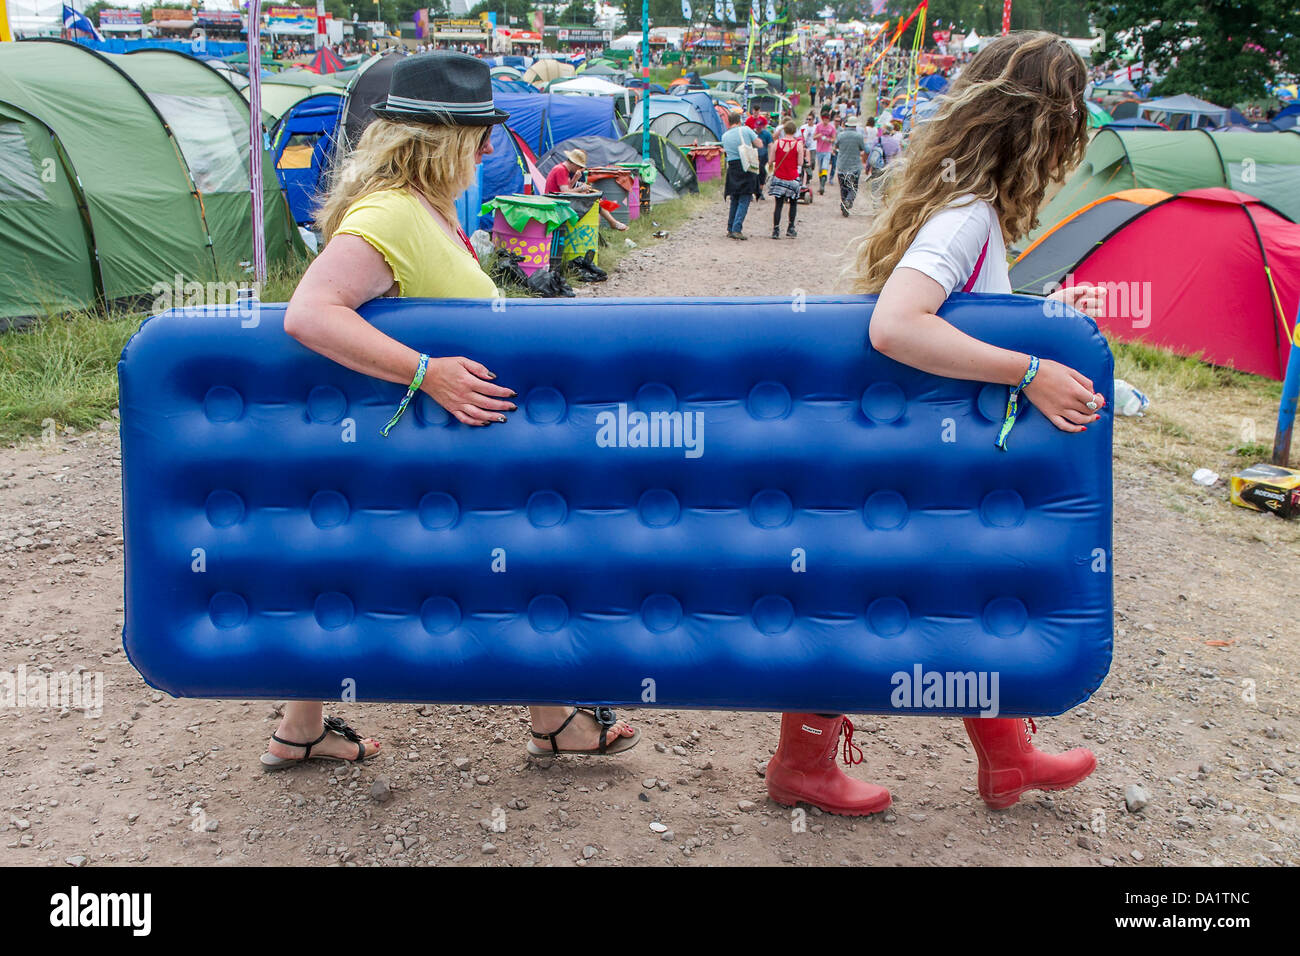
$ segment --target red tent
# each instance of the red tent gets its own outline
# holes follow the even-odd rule
[[[1256,198],[1224,187],[1188,191],[1155,204],[1125,223],[1089,251],[1066,276],[1065,285],[1093,284],[1107,286],[1107,316],[1099,320],[1100,329],[1110,338],[1148,343],[1235,369],[1280,380],[1285,372],[1294,321],[1300,304],[1300,226]]]
[[[311,60],[304,68],[312,72],[323,75],[344,70],[346,65],[330,47],[326,46],[316,51]]]

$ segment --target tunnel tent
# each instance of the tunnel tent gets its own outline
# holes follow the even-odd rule
[[[97,53],[79,45],[54,38],[0,45],[0,102],[9,117],[21,114],[28,159],[40,158],[42,171],[66,176],[66,186],[44,182],[51,224],[37,246],[26,228],[34,207],[0,201],[0,231],[6,244],[5,267],[10,276],[0,315],[37,315],[55,309],[121,305],[136,307],[156,296],[157,283],[224,280],[252,257],[251,210],[242,146],[249,138],[247,104],[218,74],[189,56],[156,50],[127,56]],[[274,178],[266,190],[268,260],[274,264],[304,250]],[[210,129],[180,118],[176,130],[166,121],[176,104],[165,97],[196,97],[207,102],[185,105],[224,119]],[[12,279],[33,274],[59,277],[60,294],[52,299],[43,286]],[[69,190],[80,210],[76,230],[64,213]],[[11,129],[5,160],[23,160]],[[33,123],[47,130],[48,147],[31,137]],[[95,109],[87,109],[87,91],[93,91]],[[234,163],[245,170],[237,183]],[[229,142],[231,122],[239,138]]]
[[[1040,213],[1040,226],[1028,237],[1033,241],[1075,210],[1112,193],[1132,188],[1152,188],[1175,194],[1194,189],[1226,186],[1259,198],[1291,218],[1300,220],[1300,135],[1294,132],[1258,133],[1124,129],[1109,124],[1096,132],[1079,167]]]
[[[92,246],[91,263],[97,295],[110,303],[135,300],[148,295],[155,284],[179,274],[199,281],[216,279],[216,262],[198,194],[169,128],[138,86],[103,56],[69,41],[44,39],[0,44],[0,105],[30,115],[48,128],[84,208]],[[8,314],[26,315],[39,310],[39,301],[25,300],[20,296],[0,306]],[[23,212],[4,203],[0,205],[0,233],[11,234],[10,218]],[[23,273],[33,268],[31,255],[20,248],[17,260],[6,260],[6,271],[17,261]],[[87,110],[87,94],[109,108]],[[67,249],[77,244],[70,234],[62,240]],[[48,261],[49,250],[42,250],[36,258]]]
[[[163,49],[146,49],[127,54],[103,54],[132,78],[169,125],[201,197],[219,271],[224,276],[238,271],[253,258],[248,154],[250,107],[238,91],[216,72],[202,62],[187,55]],[[287,207],[274,167],[270,150],[263,152],[263,197],[265,246],[268,264],[276,265],[307,254]]]
[[[0,102],[0,261],[6,265],[0,272],[0,330],[8,326],[17,317],[93,308],[96,298],[92,246],[84,225],[80,199],[55,135],[44,123],[24,111]]]

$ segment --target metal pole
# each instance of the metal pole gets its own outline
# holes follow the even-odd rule
[[[1297,413],[1297,403],[1300,398],[1300,310],[1297,310],[1297,322],[1293,328],[1292,345],[1283,386],[1273,450],[1272,463],[1284,467],[1289,467],[1289,462],[1293,430]]]
[[[251,199],[254,279],[259,283],[265,283],[267,271],[264,227],[263,188],[263,133],[261,117],[260,28],[261,0],[249,0],[247,32],[247,42],[249,62],[250,150],[249,162]]]
[[[649,38],[649,0],[642,0],[642,75],[647,85],[643,89],[643,122],[642,155],[643,161],[649,162],[650,158],[650,113],[649,109],[650,91],[649,87],[650,67]]]

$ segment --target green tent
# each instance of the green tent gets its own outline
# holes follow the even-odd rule
[[[74,186],[74,176],[51,129],[33,116],[0,101],[0,264],[0,329],[6,325],[6,319],[16,315],[66,311],[90,305],[95,299],[90,247],[85,240],[79,194]]]
[[[1104,128],[1096,133],[1080,166],[1039,214],[1040,226],[1029,236],[1032,241],[1073,212],[1105,196],[1127,189],[1154,188],[1173,194],[1193,189],[1225,186],[1254,196],[1300,222],[1300,134],[1293,132],[1217,132],[1202,130],[1178,131]]]
[[[249,106],[238,91],[218,73],[191,56],[162,49],[146,49],[129,54],[108,56],[144,91],[172,131],[201,196],[219,272],[226,276],[238,273],[252,259],[252,224],[249,198],[250,172],[248,160]],[[278,264],[307,254],[279,187],[270,150],[263,150],[263,199],[265,244],[268,264]]]
[[[230,278],[235,263],[251,259],[251,206],[245,185],[240,207],[230,156],[248,141],[247,106],[240,115],[224,104],[241,102],[237,93],[214,72],[185,57],[155,53],[112,58],[60,39],[0,44],[0,263],[0,317],[27,316],[105,304],[149,302],[160,284]],[[276,264],[302,248],[283,198],[278,188],[268,192],[268,261]],[[176,134],[165,118],[173,109],[196,108],[207,97],[205,122],[220,114],[224,127],[200,130],[190,117],[179,116]],[[164,105],[161,109],[132,75],[138,74]],[[165,63],[175,66],[170,72],[153,72]],[[199,185],[219,186],[208,196]]]
[[[1085,103],[1088,114],[1088,124],[1090,128],[1098,128],[1104,126],[1113,121],[1114,117],[1098,104],[1088,99]]]

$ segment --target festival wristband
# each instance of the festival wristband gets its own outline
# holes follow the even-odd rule
[[[416,372],[412,382],[393,416],[381,430],[382,436],[387,437],[391,429],[398,423],[414,395],[420,390],[430,359],[429,354],[421,354]]]
[[[1028,368],[1022,380],[1010,390],[1004,419],[994,446],[1002,451],[1007,451],[1006,442],[1009,435],[1016,422],[1019,412],[1019,401],[1020,393],[1035,379],[1040,363],[1038,357],[1031,356]]]

